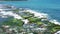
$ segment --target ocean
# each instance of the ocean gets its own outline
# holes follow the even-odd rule
[[[28,0],[26,1],[0,1],[0,4],[6,4],[16,6],[14,7],[26,8],[33,10],[37,10],[35,11],[40,12],[45,13],[49,15],[51,19],[54,19],[60,22],[60,0]]]

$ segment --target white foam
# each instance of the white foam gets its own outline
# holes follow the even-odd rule
[[[39,13],[33,10],[29,10],[31,9],[25,11],[28,12],[33,13],[35,17],[42,18],[48,18],[48,14],[43,13]],[[17,19],[23,19],[21,16],[17,14],[12,12],[13,11],[8,11],[8,12],[1,10],[0,13],[4,15],[7,15],[12,16]],[[56,24],[60,25],[60,23],[56,20],[48,20],[51,22],[55,24]]]
[[[5,12],[7,11],[1,11],[0,13],[3,15],[7,15],[12,16],[17,19],[23,19],[21,16],[15,13],[14,13],[11,11]]]
[[[48,14],[40,13],[37,12],[33,10],[27,10],[27,12],[33,13],[35,17],[43,18],[47,18]]]
[[[48,14],[43,13],[39,13],[33,10],[28,10],[26,11],[34,14],[34,16],[41,18],[45,18],[49,19],[49,18]],[[60,25],[60,23],[56,20],[49,20],[50,22],[55,24]]]
[[[51,20],[49,21],[55,24],[60,25],[60,23],[56,20]]]

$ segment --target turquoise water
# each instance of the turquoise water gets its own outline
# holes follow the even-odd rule
[[[60,0],[30,0],[26,1],[9,1],[11,2],[7,1],[3,2],[1,0],[0,4],[5,4],[12,5],[17,7],[28,8],[33,10],[39,10],[41,12],[46,13],[50,16],[51,16],[52,19],[56,19],[56,20],[60,21]],[[37,12],[38,12],[39,11],[37,11]]]

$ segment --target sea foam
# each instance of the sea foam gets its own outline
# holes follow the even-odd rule
[[[48,14],[44,13],[38,12],[37,11],[28,9],[27,12],[33,13],[35,17],[44,18],[44,17],[48,19],[49,21],[50,22],[55,24],[60,25],[60,22],[56,21],[58,20],[52,19],[51,18]]]

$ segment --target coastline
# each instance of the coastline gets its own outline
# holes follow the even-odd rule
[[[2,10],[1,9],[0,13],[2,13],[2,18],[5,18],[3,15],[13,16],[14,18],[19,19],[24,19],[22,17],[17,14],[12,12],[13,11],[6,12]]]
[[[47,18],[48,19],[48,17],[49,19],[48,14],[37,12],[33,10],[29,9],[25,9],[25,12],[29,12],[35,15],[34,16],[34,17],[43,18]],[[12,12],[8,12],[2,11],[2,8],[1,10],[0,8],[2,14],[3,13],[5,15],[9,15],[14,17],[15,18],[20,19],[24,19],[22,17],[17,14],[16,14]],[[57,20],[47,20],[50,22],[55,24],[60,25],[60,24]]]
[[[19,8],[15,10],[11,10],[10,11],[8,10],[7,12],[6,10],[0,9],[0,13],[2,18],[5,18],[5,17],[8,18],[9,20],[6,21],[6,22],[5,21],[2,23],[2,27],[4,27],[4,28],[9,28],[9,27],[16,28],[16,27],[19,27],[19,30],[16,30],[17,32],[20,31],[21,28],[24,29],[24,31],[22,31],[21,33],[25,31],[27,33],[25,30],[27,29],[24,28],[28,28],[29,29],[29,31],[32,31],[32,33],[34,33],[32,30],[34,30],[34,31],[46,31],[46,32],[49,31],[49,33],[53,33],[56,32],[57,30],[60,30],[60,23],[57,20],[52,20],[53,19],[49,20],[49,15],[44,13],[38,12],[34,10],[31,10],[31,9],[24,9],[22,8],[20,9]],[[14,17],[10,19],[9,17]],[[13,30],[11,32],[14,33],[14,32],[12,32]],[[20,27],[22,27],[20,28]],[[10,29],[9,30],[10,31]],[[14,8],[13,8],[14,9]],[[18,29],[18,28],[17,28]],[[27,30],[28,31],[28,30]],[[37,33],[38,33],[38,32]]]
[[[31,9],[25,11],[28,12],[33,13],[35,17],[42,18],[47,18],[48,19],[48,14],[40,13],[39,11],[39,13],[33,10],[29,10]],[[52,19],[54,20],[48,20],[50,22],[55,24],[60,25],[60,23],[56,20]]]
[[[35,10],[29,10],[25,11],[28,12],[33,13],[35,17],[42,18],[47,18],[48,14],[46,14],[34,11]]]

